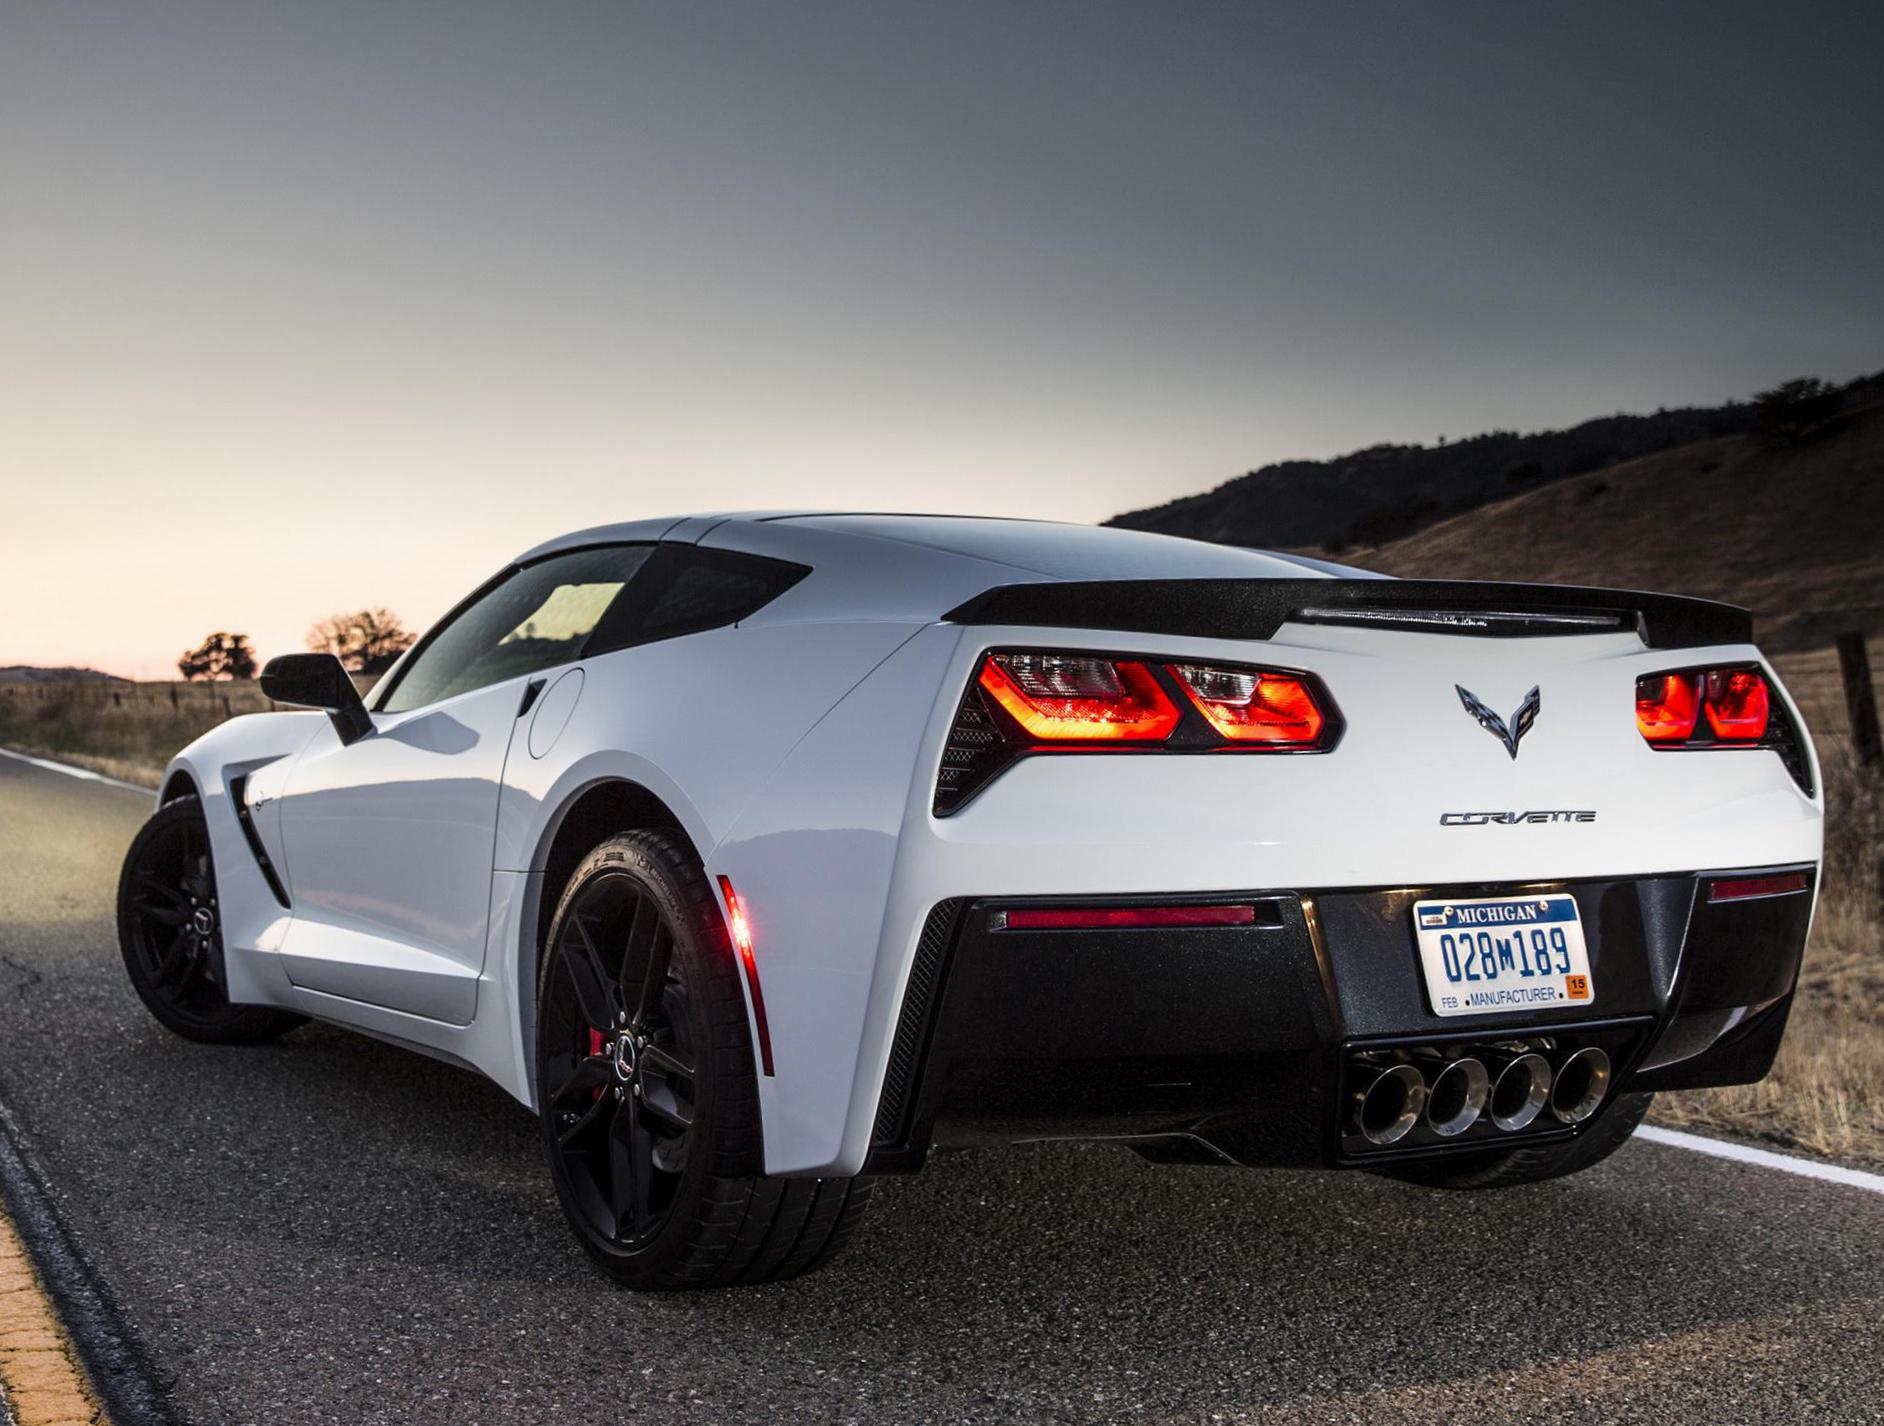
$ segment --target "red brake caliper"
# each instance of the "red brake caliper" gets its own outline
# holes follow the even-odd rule
[[[591,1027],[588,1031],[589,1047],[590,1056],[599,1056],[603,1054],[605,1041],[602,1032]],[[592,1100],[599,1100],[603,1092],[603,1087],[598,1085],[593,1091]]]

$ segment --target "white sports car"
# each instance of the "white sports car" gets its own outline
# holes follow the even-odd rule
[[[529,550],[447,614],[364,698],[328,655],[279,657],[262,675],[273,700],[314,709],[234,718],[180,753],[124,865],[119,928],[131,982],[162,1024],[202,1041],[261,1041],[315,1016],[481,1071],[539,1114],[552,1177],[570,1224],[603,1269],[642,1289],[776,1280],[818,1266],[856,1227],[874,1174],[917,1170],[933,1148],[1051,1139],[1111,1140],[1162,1162],[1369,1168],[1435,1187],[1489,1187],[1573,1172],[1622,1144],[1656,1091],[1757,1080],[1782,1037],[1815,897],[1823,818],[1812,745],[1738,608],[1696,600],[1598,589],[1387,579],[1310,560],[1111,529],[1004,520],[869,514],[751,514],[656,520],[582,531]]]

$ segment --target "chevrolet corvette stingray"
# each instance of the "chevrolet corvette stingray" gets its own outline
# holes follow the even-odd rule
[[[824,1263],[856,1228],[876,1175],[917,1171],[935,1149],[1056,1139],[1111,1141],[1159,1162],[1370,1170],[1434,1188],[1495,1188],[1576,1172],[1627,1141],[1654,1093],[1759,1080],[1783,1034],[1816,894],[1823,820],[1815,753],[1743,610],[1697,599],[1594,588],[1386,578],[1303,558],[1114,529],[952,516],[772,513],[666,519],[585,530],[528,550],[449,612],[364,695],[330,655],[277,657],[261,685],[285,710],[234,718],[181,751],[124,863],[119,930],[131,985],[161,1024],[201,1042],[258,1043],[315,1017],[485,1074],[539,1116],[551,1181],[573,1232],[604,1271],[643,1290],[780,1280]]]

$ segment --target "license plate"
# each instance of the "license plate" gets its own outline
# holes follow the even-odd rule
[[[1527,897],[1419,901],[1413,907],[1414,924],[1429,1000],[1435,1013],[1443,1017],[1591,1005],[1595,995],[1578,908],[1572,895],[1558,893]]]

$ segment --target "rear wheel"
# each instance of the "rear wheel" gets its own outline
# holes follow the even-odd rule
[[[1394,1177],[1423,1186],[1452,1189],[1489,1189],[1543,1181],[1575,1173],[1601,1162],[1627,1142],[1643,1119],[1653,1098],[1651,1093],[1618,1096],[1594,1122],[1572,1140],[1492,1153],[1442,1157],[1383,1171]]]
[[[305,1022],[302,1016],[269,1007],[232,1004],[227,995],[223,956],[221,908],[208,832],[198,799],[192,795],[167,801],[139,831],[126,855],[119,886],[117,912],[120,947],[131,984],[151,1014],[163,1025],[186,1038],[209,1043],[255,1043],[271,1040]]]
[[[572,874],[553,920],[539,976],[536,1057],[538,1096],[552,1178],[567,1219],[593,1259],[616,1280],[643,1290],[672,1290],[780,1280],[818,1267],[841,1247],[863,1215],[872,1184],[866,1179],[782,1179],[763,1176],[755,1070],[738,970],[716,899],[687,842],[671,832],[645,831],[617,836],[597,847]]]

